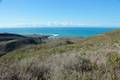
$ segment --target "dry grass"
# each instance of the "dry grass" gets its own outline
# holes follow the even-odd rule
[[[88,39],[82,42],[78,40],[73,44],[68,44],[62,40],[58,41],[60,40],[49,42],[48,44],[29,46],[25,48],[14,51],[0,58],[0,80],[120,80],[120,48],[119,46],[120,42],[118,37],[119,35],[119,31],[117,31],[117,35],[114,31],[113,33],[107,33],[103,35],[105,36],[98,36],[91,38]],[[116,45],[117,43],[117,47]]]
[[[95,52],[84,55],[79,54],[81,53],[76,53],[70,52],[72,53],[67,53],[52,55],[43,61],[40,61],[40,59],[24,59],[17,62],[15,62],[11,64],[0,65],[0,80],[118,80],[120,79],[119,75],[120,69],[120,60],[119,53],[115,52],[110,52],[112,53],[107,52],[104,56],[105,60],[104,62],[99,56],[104,53],[95,54],[97,53]],[[109,55],[109,56],[106,55],[110,54]],[[97,62],[96,60],[97,57]],[[94,57],[94,61],[93,59]],[[89,57],[90,56],[92,57]]]

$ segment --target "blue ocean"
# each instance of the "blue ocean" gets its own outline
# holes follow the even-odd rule
[[[119,29],[120,28],[88,28],[74,27],[48,27],[50,28],[46,27],[44,28],[0,28],[0,33],[14,33],[26,35],[38,34],[39,36],[39,34],[42,35],[50,35],[64,37],[89,37],[102,34],[102,33],[109,32]]]

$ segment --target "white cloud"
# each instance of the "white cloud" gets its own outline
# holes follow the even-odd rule
[[[120,23],[118,22],[114,24],[112,23],[108,24],[102,23],[102,24],[99,22],[85,22],[85,23],[81,21],[47,21],[49,22],[40,23],[42,22],[36,23],[22,23],[8,24],[2,24],[1,23],[0,28],[15,28],[28,27],[75,27],[73,26],[78,27],[76,26],[81,27],[106,27],[104,26],[108,27],[109,26],[110,27],[115,26],[120,27]]]

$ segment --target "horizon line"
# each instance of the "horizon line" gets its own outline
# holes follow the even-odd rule
[[[88,25],[90,26],[86,25],[83,25],[79,26],[8,26],[10,27],[6,26],[0,26],[0,29],[5,28],[3,29],[10,28],[74,28],[72,27],[77,28],[120,28],[120,26],[102,26],[98,25],[98,26],[93,25],[95,26]]]

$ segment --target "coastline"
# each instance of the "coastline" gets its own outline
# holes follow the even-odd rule
[[[77,36],[60,36],[57,34],[53,34],[49,35],[45,34],[44,35],[38,34],[32,34],[32,33],[29,35],[22,34],[24,35],[13,33],[0,33],[0,45],[1,51],[0,49],[0,54],[3,55],[8,52],[10,52],[17,49],[21,48],[25,46],[32,45],[37,45],[41,44],[48,43],[52,45],[55,45],[50,43],[52,43],[57,42],[55,43],[66,44],[72,44],[80,42],[80,43],[85,41],[86,40],[90,38],[98,37],[101,36],[106,33],[111,33],[109,32],[105,32],[100,34],[85,37],[79,36],[75,37]],[[111,31],[114,32],[118,32],[115,30]]]
[[[47,27],[43,28],[44,27],[40,28],[6,28],[0,29],[0,32],[3,32],[4,34],[4,32],[17,34],[26,35],[34,35],[32,34],[39,35],[48,35],[58,37],[85,37],[85,38],[89,37],[94,36],[105,33],[105,32],[109,32],[120,29],[118,28],[93,28],[95,27],[91,28],[93,27],[89,28],[77,27]]]
[[[54,80],[59,80],[59,78],[62,80],[71,79],[69,80],[79,79],[83,78],[83,73],[85,73],[84,75],[86,79],[84,80],[89,79],[87,74],[90,74],[91,79],[96,80],[97,79],[102,80],[100,79],[106,80],[106,78],[103,74],[101,75],[101,70],[103,71],[102,73],[105,73],[105,75],[114,74],[116,74],[113,72],[117,72],[114,68],[118,70],[119,69],[120,61],[120,30],[115,30],[117,31],[108,32],[101,35],[91,37],[84,40],[80,39],[70,38],[60,38],[47,40],[43,40],[41,43],[41,39],[36,37],[24,38],[20,36],[20,39],[15,40],[11,40],[6,43],[2,45],[0,45],[0,52],[9,50],[9,51],[2,54],[0,54],[1,55],[0,60],[0,71],[1,75],[0,76],[4,79],[9,78],[6,80],[12,80],[11,73],[17,79],[22,80],[20,79],[24,80],[25,78],[29,80],[28,74],[31,78],[31,74],[36,76],[32,76],[32,78],[36,79],[36,77],[43,76],[39,79],[43,79],[44,76],[46,80],[52,79],[50,80],[53,80],[54,77],[59,76]],[[112,70],[112,72],[107,71],[106,73],[104,70]],[[80,78],[76,77],[76,75],[80,75],[81,76]],[[110,79],[110,76],[107,76],[107,79]],[[49,77],[43,75],[46,75],[46,72]],[[66,73],[66,75],[62,74],[60,73]],[[17,36],[12,34],[11,36]],[[97,75],[99,77],[93,77]],[[25,74],[23,75],[21,77],[21,74]],[[98,75],[102,76],[100,78]],[[67,77],[65,78],[63,79],[63,77]],[[116,77],[119,77],[119,73],[118,76]],[[34,74],[38,73],[37,74],[37,75]],[[10,77],[10,78],[7,77],[11,76]]]

